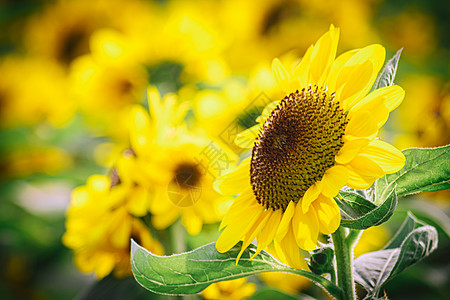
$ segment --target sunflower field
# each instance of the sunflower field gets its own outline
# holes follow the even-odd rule
[[[449,299],[450,293],[450,9],[448,1],[364,0],[266,0],[0,0],[0,298],[5,300],[188,299],[289,299]]]

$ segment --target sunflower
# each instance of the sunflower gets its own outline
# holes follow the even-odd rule
[[[86,185],[80,186],[74,189],[71,196],[71,203],[67,210],[66,231],[62,238],[63,244],[74,251],[74,262],[78,269],[85,273],[94,272],[97,278],[102,278],[114,271],[116,278],[131,275],[130,256],[130,237],[154,253],[164,254],[162,246],[157,240],[153,238],[149,230],[143,222],[130,213],[130,202],[126,196],[132,194],[133,191],[125,190],[126,186],[116,184],[108,177],[101,175],[92,175],[87,181]]]
[[[203,224],[209,224],[219,222],[225,213],[223,207],[229,201],[230,197],[224,196],[216,192],[213,188],[213,183],[216,177],[235,162],[234,155],[226,151],[218,143],[199,133],[195,135],[183,123],[189,108],[184,103],[178,104],[178,97],[173,94],[166,94],[161,98],[156,88],[152,87],[148,89],[149,108],[150,114],[141,106],[137,105],[133,108],[131,116],[130,141],[133,155],[125,156],[117,162],[117,168],[121,181],[131,183],[136,187],[141,187],[148,192],[149,196],[148,208],[152,215],[152,224],[157,230],[162,230],[168,227],[181,217],[181,222],[189,234],[196,235],[201,231]]]
[[[272,63],[273,76],[286,96],[281,100],[269,104],[257,120],[258,124],[238,135],[236,141],[241,147],[251,148],[252,155],[241,162],[237,169],[218,178],[215,182],[215,188],[223,194],[238,195],[222,221],[220,229],[224,229],[217,241],[216,247],[219,252],[226,252],[238,242],[243,241],[241,253],[256,237],[258,245],[257,253],[268,246],[272,241],[278,257],[294,268],[308,268],[298,248],[308,251],[315,250],[319,233],[331,234],[339,227],[341,218],[339,208],[333,199],[344,185],[357,189],[368,189],[378,177],[401,170],[405,162],[403,154],[391,145],[376,138],[379,129],[386,121],[390,112],[400,104],[404,96],[404,90],[398,86],[380,88],[368,94],[385,59],[385,49],[377,44],[346,52],[335,58],[340,30],[331,26],[329,31],[307,50],[303,58],[291,74],[285,68],[277,58]]]

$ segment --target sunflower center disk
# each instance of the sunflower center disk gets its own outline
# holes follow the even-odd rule
[[[251,167],[251,185],[257,201],[267,209],[286,209],[290,201],[298,202],[303,196],[308,188],[316,182],[321,180],[325,172],[335,164],[335,156],[343,145],[343,139],[345,128],[348,122],[347,115],[334,99],[334,95],[328,96],[325,91],[315,86],[287,95],[274,110],[264,124],[252,150]]]

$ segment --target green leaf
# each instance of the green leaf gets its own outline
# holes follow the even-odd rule
[[[367,199],[365,194],[361,193],[363,191],[349,190],[344,191],[340,191],[340,194],[344,200],[340,200],[337,202],[341,210],[343,219],[350,220],[356,219],[361,217],[373,210],[376,209],[377,206]]]
[[[168,256],[156,256],[132,241],[131,252],[131,264],[135,279],[145,288],[156,293],[170,295],[193,294],[201,291],[211,284],[215,282],[240,278],[264,272],[276,271],[281,272],[287,272],[307,277],[330,293],[334,298],[341,298],[342,289],[323,277],[307,271],[293,269],[286,265],[279,262],[268,253],[263,251],[252,260],[249,259],[255,252],[256,248],[252,245],[245,250],[237,265],[236,258],[240,250],[240,244],[225,253],[219,253],[215,247],[215,243],[211,243],[189,252]]]
[[[330,247],[321,247],[315,250],[314,250],[311,256],[310,262],[309,264],[310,270],[314,273],[318,275],[327,274],[334,274],[335,272],[333,261],[334,257],[334,250]]]
[[[385,201],[379,206],[377,206],[359,194],[347,192],[339,192],[345,198],[342,200],[337,200],[338,205],[341,209],[343,218],[341,221],[341,225],[348,228],[360,230],[366,229],[370,227],[379,225],[387,221],[392,215],[398,203],[398,199],[395,190],[392,190]]]
[[[424,191],[436,191],[450,188],[450,144],[444,147],[425,149],[409,149],[402,151],[406,158],[405,166],[399,171],[385,176],[376,181],[375,188],[375,203],[383,202],[387,195],[391,193],[395,186],[398,198]]]
[[[403,49],[403,48],[399,50],[398,50],[396,54],[386,63],[383,69],[379,74],[372,88],[372,91],[383,87],[390,86],[394,85],[394,80],[396,75],[398,63],[400,58],[401,53]]]
[[[252,295],[249,299],[250,300],[271,300],[275,299],[280,300],[295,300],[299,299],[292,295],[283,292],[273,288],[265,288],[260,290],[259,290]]]
[[[369,292],[365,299],[372,299],[377,297],[385,283],[408,267],[426,257],[437,248],[438,240],[437,232],[435,228],[417,221],[414,216],[409,215],[391,242],[382,250],[361,255],[354,262],[354,278],[356,282],[365,288]],[[397,244],[402,241],[400,245]]]

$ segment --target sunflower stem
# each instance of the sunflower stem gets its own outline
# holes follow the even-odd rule
[[[356,299],[355,290],[355,285],[353,279],[353,252],[354,242],[356,238],[353,238],[353,234],[347,234],[346,229],[340,226],[335,233],[332,234],[332,237],[335,251],[336,263],[336,270],[337,274],[338,286],[342,288],[343,292],[342,299],[345,300],[352,300]],[[346,239],[351,236],[351,239],[350,239]],[[352,244],[349,242],[353,240]]]

